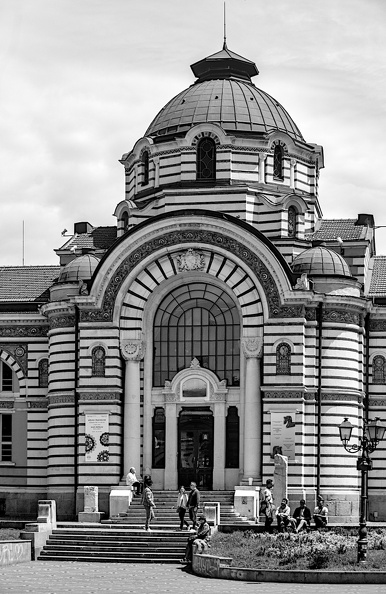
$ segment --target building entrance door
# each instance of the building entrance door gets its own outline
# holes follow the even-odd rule
[[[199,490],[211,490],[213,485],[213,416],[211,411],[206,409],[202,410],[191,409],[182,411],[179,418],[179,430],[178,441],[179,445],[178,460],[178,486],[184,485],[187,490],[191,482],[195,481]]]

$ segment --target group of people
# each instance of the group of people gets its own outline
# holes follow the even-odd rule
[[[184,559],[180,562],[188,564],[191,564],[193,544],[195,541],[205,543],[208,541],[210,534],[210,528],[204,515],[200,515],[197,522],[197,514],[200,502],[200,493],[195,482],[190,482],[190,492],[188,494],[183,486],[180,487],[177,498],[176,507],[180,522],[180,531],[185,527],[193,532],[188,538]],[[134,497],[141,497],[144,508],[146,513],[144,530],[151,531],[150,524],[155,517],[154,508],[156,507],[152,490],[152,478],[147,474],[142,481],[140,477],[137,477],[135,468],[131,467],[129,472],[126,477],[126,485],[131,487],[133,491]],[[192,524],[191,529],[185,517],[187,510]]]
[[[272,532],[274,520],[276,519],[279,532],[291,531],[297,533],[303,530],[309,530],[311,523],[312,516],[314,521],[316,530],[326,527],[328,522],[328,508],[325,506],[323,497],[318,494],[317,501],[317,505],[314,510],[313,517],[311,511],[306,505],[306,501],[301,498],[299,507],[297,507],[292,515],[287,497],[282,499],[280,506],[276,507],[274,501],[272,490],[274,485],[272,479],[267,479],[265,487],[262,492],[262,496],[260,500],[260,510],[265,516],[265,527],[268,532]]]

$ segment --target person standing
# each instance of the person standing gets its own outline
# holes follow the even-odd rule
[[[135,491],[135,496],[140,496],[141,492],[141,484],[140,480],[136,477],[136,471],[134,467],[131,467],[126,477],[126,485],[132,487],[133,491]]]
[[[180,521],[180,530],[183,530],[185,524],[188,528],[189,525],[185,518],[188,502],[188,495],[185,490],[184,486],[181,486],[178,494],[176,508],[177,506],[177,511],[179,515]]]
[[[274,484],[272,479],[268,479],[266,482],[266,485],[262,492],[262,496],[260,500],[260,510],[265,516],[265,531],[272,533],[273,530],[272,525],[275,515],[275,511],[274,500],[273,496],[272,491]]]
[[[192,528],[196,530],[197,522],[197,513],[200,502],[200,493],[195,482],[191,482],[190,486],[190,490],[187,504],[189,512],[189,517],[192,522]]]
[[[152,484],[152,480],[148,479],[144,486],[144,490],[142,496],[142,503],[145,509],[146,515],[145,524],[144,528],[146,531],[150,531],[150,524],[152,520],[155,516],[153,511],[156,506],[154,502],[154,497],[153,493],[151,489]]]

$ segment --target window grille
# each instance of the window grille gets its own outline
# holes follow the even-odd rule
[[[98,376],[100,377],[105,376],[105,363],[106,357],[105,350],[101,347],[97,346],[92,351],[92,376]]]
[[[147,185],[149,182],[149,155],[147,151],[144,151],[142,155],[142,185]]]
[[[296,237],[297,217],[297,211],[295,207],[291,205],[288,209],[288,237]]]
[[[284,168],[284,151],[282,146],[278,144],[276,144],[274,150],[274,169],[273,173],[274,177],[280,179],[281,181],[284,177],[284,172],[283,174]]]
[[[380,355],[378,355],[373,358],[372,367],[373,368],[372,383],[377,384],[386,384],[386,358]]]
[[[0,452],[0,461],[5,462],[12,461],[12,414],[2,414],[0,416],[1,420],[0,429],[1,427],[0,444],[1,449]]]
[[[44,387],[44,388],[48,387],[48,359],[43,359],[39,361],[38,370],[38,377],[39,387]]]
[[[290,346],[286,343],[282,343],[277,346],[276,353],[276,374],[281,375],[289,375],[291,372],[291,350]]]
[[[206,137],[199,142],[197,149],[197,180],[216,180],[216,149],[215,142],[210,138]]]

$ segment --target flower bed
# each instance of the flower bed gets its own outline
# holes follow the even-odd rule
[[[334,531],[304,533],[296,534],[276,534],[272,535],[264,533],[246,532],[235,532],[231,534],[216,533],[212,538],[211,543],[210,554],[223,557],[232,557],[232,567],[278,570],[319,570],[363,571],[364,565],[357,563],[357,545],[358,535],[356,531],[352,530],[348,532],[342,529]],[[365,565],[366,570],[377,571],[384,571],[386,564],[386,530],[382,529],[368,531],[368,559]]]

